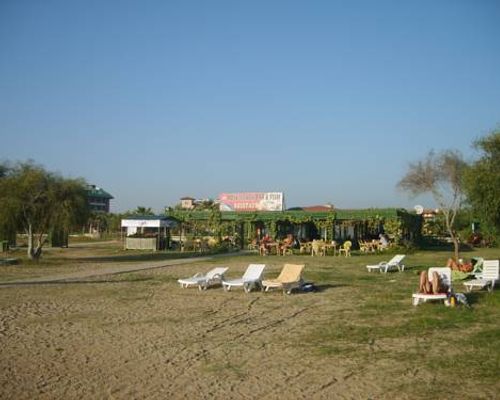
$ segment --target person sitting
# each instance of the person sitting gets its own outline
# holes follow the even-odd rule
[[[291,249],[294,243],[294,238],[292,234],[288,234],[281,244],[280,247],[280,251],[282,255],[286,255],[285,254],[288,249]]]
[[[381,233],[380,235],[379,233],[379,247],[380,249],[384,249],[388,247],[389,245],[389,243],[388,239],[386,235]]]
[[[260,255],[265,255],[269,254],[270,250],[270,246],[269,246],[272,240],[271,239],[268,233],[261,239],[259,247]]]
[[[255,250],[259,249],[259,240],[256,236],[248,245],[248,249],[251,250]]]

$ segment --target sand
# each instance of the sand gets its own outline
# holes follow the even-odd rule
[[[312,330],[335,315],[348,321],[350,313],[364,302],[352,288],[333,282],[321,292],[286,296],[280,293],[244,292],[238,289],[227,293],[219,288],[201,292],[196,289],[181,289],[174,280],[200,270],[208,270],[212,265],[201,263],[188,266],[176,266],[136,274],[102,277],[73,282],[0,288],[0,371],[0,399],[164,399],[201,398],[230,399],[358,399],[421,398],[408,391],[398,391],[399,387],[432,380],[432,375],[392,356],[409,345],[404,338],[363,344],[359,349],[367,355],[361,358],[340,350],[321,355],[306,339]],[[247,262],[233,262],[232,270],[243,271]],[[493,388],[483,393],[485,398],[493,398]],[[380,355],[370,359],[372,349]],[[478,389],[479,385],[470,387],[471,393]]]

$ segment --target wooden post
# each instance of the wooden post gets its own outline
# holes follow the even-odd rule
[[[183,223],[181,223],[180,236],[179,242],[181,252],[184,252],[183,239],[183,235],[184,227]]]
[[[125,240],[123,236],[123,227],[120,227],[120,239],[122,243],[124,249],[126,249]]]

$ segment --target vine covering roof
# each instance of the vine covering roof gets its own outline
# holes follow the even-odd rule
[[[294,210],[270,212],[220,212],[221,221],[279,221],[306,222],[316,220],[352,220],[383,219],[395,219],[399,217],[412,215],[403,209],[389,208],[372,208],[368,209],[337,209],[330,211],[312,211]],[[185,220],[209,220],[213,214],[213,211],[209,210],[168,210],[165,215]]]

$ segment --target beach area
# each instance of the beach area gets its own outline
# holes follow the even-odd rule
[[[0,400],[83,400],[217,399],[302,400],[500,400],[500,1],[250,1],[27,1],[0,1],[0,389]]]
[[[500,297],[498,292],[474,292],[470,309],[445,307],[441,304],[411,305],[411,294],[418,282],[416,272],[419,267],[439,260],[440,254],[424,252],[408,256],[408,271],[387,274],[367,273],[364,265],[385,256],[346,257],[274,256],[263,257],[253,254],[216,257],[134,272],[92,275],[96,269],[126,267],[144,262],[118,262],[116,253],[106,256],[112,250],[106,249],[79,248],[56,251],[40,269],[53,277],[67,271],[79,271],[80,276],[52,283],[19,283],[0,287],[0,334],[1,358],[0,397],[6,399],[78,399],[225,398],[409,399],[432,398],[438,386],[443,398],[496,398],[498,391]],[[266,262],[266,276],[276,276],[285,261],[305,263],[304,278],[316,284],[317,292],[283,295],[280,291],[270,292],[234,290],[226,292],[219,287],[201,291],[195,288],[181,289],[176,280],[221,265],[229,267],[229,277],[240,277],[250,262]],[[85,261],[85,255],[101,251],[101,262]],[[155,260],[156,264],[173,262]],[[13,272],[8,275],[12,283]]]

